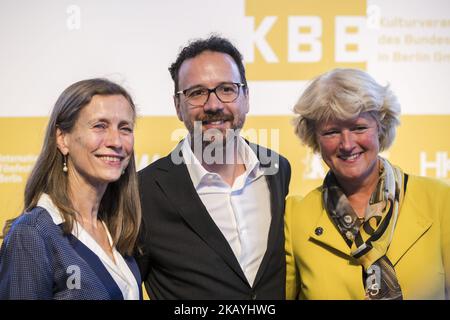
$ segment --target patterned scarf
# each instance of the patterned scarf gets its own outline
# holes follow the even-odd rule
[[[403,182],[404,178],[403,172],[397,167],[392,166],[387,160],[379,157],[380,175],[377,186],[370,199],[365,215],[364,221],[360,221],[338,183],[333,173],[329,171],[323,182],[323,199],[326,210],[351,250],[351,254],[363,268],[365,281],[365,300],[399,300],[403,299],[402,294],[393,265],[385,255],[391,242],[404,194]]]

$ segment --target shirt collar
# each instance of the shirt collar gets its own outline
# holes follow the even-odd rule
[[[208,171],[202,166],[200,162],[192,151],[190,144],[190,138],[189,133],[182,143],[182,147],[181,147],[183,159],[186,165],[192,181],[195,188],[197,189],[205,175],[210,174],[215,174]],[[246,168],[245,176],[254,179],[265,173],[260,166],[260,162],[257,157],[255,153],[245,140],[240,136],[238,136],[237,145],[238,155],[239,159],[243,162]]]
[[[55,205],[49,195],[45,193],[42,193],[38,201],[37,206],[44,208],[51,216],[53,222],[57,225],[62,224],[65,220],[61,212]],[[71,233],[84,243],[88,243],[81,237],[90,236],[84,229],[81,224],[78,223],[78,221],[74,221],[73,229]],[[108,240],[111,246],[113,246],[113,241],[109,231],[105,223],[102,220],[102,223],[105,229],[107,234]]]
[[[54,204],[52,200],[48,194],[44,193],[42,193],[38,201],[37,206],[44,208],[50,215],[53,221],[57,226],[65,221],[62,214],[61,214],[59,210]]]
[[[182,146],[182,152],[183,160],[187,167],[190,176],[192,181],[195,188],[197,188],[201,181],[203,177],[209,173],[201,164],[197,158],[192,151],[190,145],[190,139],[189,134],[184,140]]]

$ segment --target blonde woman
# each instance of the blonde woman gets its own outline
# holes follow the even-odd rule
[[[364,71],[349,69],[336,69],[318,77],[309,85],[295,107],[296,118],[295,125],[296,133],[303,142],[321,155],[329,170],[321,186],[311,192],[302,199],[294,196],[287,199],[285,222],[287,273],[287,299],[444,299],[449,297],[450,281],[450,186],[440,181],[408,174],[378,154],[392,144],[399,121],[400,109],[399,103],[388,87],[381,86]]]

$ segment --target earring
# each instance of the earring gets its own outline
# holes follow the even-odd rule
[[[67,173],[68,172],[67,161],[67,157],[68,156],[64,155],[63,171],[63,172]]]

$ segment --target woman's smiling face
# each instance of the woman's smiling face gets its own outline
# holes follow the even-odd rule
[[[358,117],[347,120],[330,120],[324,123],[319,124],[316,130],[316,135],[322,157],[325,162],[341,184],[348,182],[352,184],[365,181],[368,178],[378,174],[377,167],[377,159],[380,149],[378,127],[376,120],[368,113],[362,113]]]
[[[71,132],[59,134],[58,141],[58,146],[63,153],[68,155],[69,178],[83,179],[93,185],[103,185],[118,180],[128,164],[133,151],[134,139],[134,112],[126,98],[121,95],[95,95],[89,104],[82,109]]]

